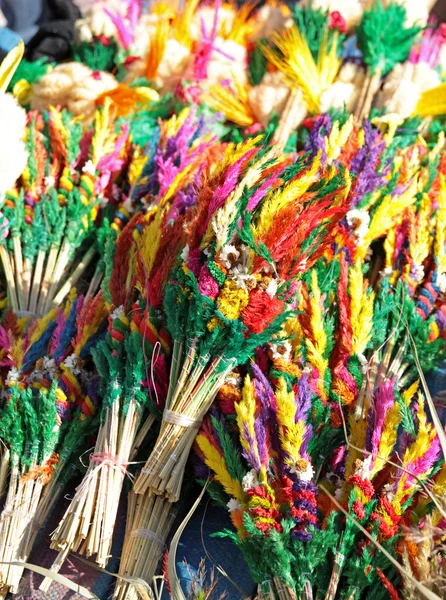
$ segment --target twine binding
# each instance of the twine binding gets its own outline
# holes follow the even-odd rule
[[[182,414],[176,413],[168,409],[164,409],[163,416],[163,420],[169,423],[187,428],[193,428],[198,430],[201,424],[201,420],[197,420]]]
[[[138,529],[131,531],[130,536],[137,537],[155,541],[160,548],[163,549],[165,544],[163,538],[153,531],[148,529]]]

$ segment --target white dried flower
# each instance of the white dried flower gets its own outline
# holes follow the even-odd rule
[[[371,470],[372,457],[373,456],[369,455],[362,461],[358,461],[360,462],[360,466],[355,470],[355,475],[360,477],[363,479],[369,479]]]
[[[415,264],[411,266],[410,270],[410,274],[413,280],[417,283],[418,283],[423,280],[425,274],[423,265],[417,265]]]
[[[280,343],[273,343],[269,345],[271,353],[271,358],[274,360],[284,358],[282,359],[289,360],[291,356],[292,347],[289,341],[287,340]]]
[[[158,67],[155,83],[160,91],[164,93],[174,90],[183,74],[186,70],[191,59],[191,53],[190,48],[182,45],[176,40],[172,38],[167,40],[164,55]]]
[[[131,214],[135,212],[135,208],[133,199],[131,197],[127,197],[122,206],[123,206],[124,209]]]
[[[236,498],[231,498],[227,504],[227,508],[229,509],[229,512],[232,512],[241,508],[241,505]]]
[[[387,76],[381,92],[377,96],[376,104],[378,108],[385,108],[387,113],[394,113],[399,115],[404,118],[409,117],[415,110],[422,93],[437,86],[442,82],[436,69],[433,69],[423,61],[417,64],[413,64],[409,62],[402,64],[398,64]]]
[[[96,169],[91,159],[85,163],[85,164],[82,169],[82,172],[87,173],[95,177]]]
[[[241,385],[242,379],[239,373],[232,372],[226,377],[225,382],[225,384],[231,385],[235,387],[240,387]]]
[[[49,175],[44,178],[45,187],[46,186],[49,188],[54,188],[55,186],[56,181],[54,176],[53,175]]]
[[[186,245],[183,249],[180,256],[183,261],[184,262],[188,262],[190,250],[188,245]]]
[[[248,273],[248,268],[244,265],[239,264],[234,267],[230,269],[229,273],[236,283],[236,286],[240,289],[248,290],[248,284],[255,284],[256,280],[255,276]]]
[[[223,264],[227,269],[231,268],[233,262],[237,260],[240,256],[240,253],[235,246],[228,244],[222,247],[221,253],[219,258]]]
[[[76,375],[80,373],[82,371],[79,367],[79,360],[77,356],[73,353],[64,360],[63,363],[72,373]]]
[[[243,477],[242,482],[242,486],[244,491],[246,492],[252,489],[258,485],[259,485],[259,482],[256,471],[252,469]]]
[[[111,314],[111,320],[120,319],[121,316],[124,312],[124,306],[122,305],[120,306],[115,308]]]
[[[394,498],[395,494],[393,489],[393,485],[390,483],[388,483],[383,486],[384,497],[385,496],[391,503]]]
[[[441,273],[437,276],[437,280],[436,282],[438,286],[441,293],[445,293],[446,291],[446,273]]]
[[[116,0],[95,0],[95,2],[90,4],[83,14],[83,18],[76,20],[74,30],[75,38],[78,43],[84,41],[88,42],[92,41],[93,37],[103,35],[110,38],[113,37],[118,38],[118,33],[116,27],[112,20],[105,11],[106,7],[113,13],[119,12],[124,17],[124,10],[126,3]]]
[[[55,373],[56,369],[56,363],[54,359],[47,356],[46,355],[43,359],[42,364],[42,370],[50,375],[50,377],[53,377]]]
[[[213,30],[216,8],[209,5],[202,5],[195,11],[189,26],[189,30],[191,35],[194,40],[202,40],[202,27],[208,34]],[[217,19],[217,31],[222,31],[231,32],[236,13],[233,7],[225,3],[222,3],[218,10]]]
[[[275,112],[278,117],[282,116],[289,94],[289,88],[284,79],[283,74],[278,71],[271,73],[267,72],[259,84],[249,89],[248,94],[249,105],[257,121],[264,126],[268,125],[272,112]],[[299,93],[301,109],[297,118],[298,122],[292,124],[297,126],[302,119],[306,117],[307,109],[302,93],[299,89]]]
[[[277,5],[265,4],[259,8],[256,14],[256,27],[254,32],[250,37],[251,40],[259,40],[268,38],[275,32],[291,26],[293,22],[288,8],[283,5]]]
[[[368,231],[369,227],[370,220],[370,216],[367,210],[363,209],[353,209],[348,211],[346,217],[348,225],[352,228],[354,236],[358,238],[358,242],[361,243]]]
[[[248,290],[248,288],[256,285],[256,277],[250,273],[251,253],[249,247],[242,244],[239,248],[239,255],[237,259],[238,262],[229,270],[229,274],[235,281],[238,288],[241,289]]]
[[[343,83],[351,83],[356,82],[354,81],[358,79],[358,75],[362,80],[365,75],[363,69],[356,64],[352,62],[346,62],[341,68],[337,77],[335,81],[339,81]]]
[[[303,6],[308,6],[311,2],[311,6],[315,9],[319,8],[325,11],[331,12],[338,11],[345,20],[348,28],[351,29],[356,27],[360,21],[366,5],[366,0],[303,0]]]
[[[106,207],[108,204],[108,200],[106,196],[101,192],[98,195],[99,204],[102,209]]]
[[[19,380],[20,376],[20,373],[18,369],[14,367],[12,367],[9,371],[5,381],[6,385],[11,387],[17,384]]]
[[[311,463],[300,458],[298,462],[297,460],[290,469],[290,473],[295,474],[300,481],[308,482],[313,479],[315,473]],[[301,464],[302,462],[306,463],[305,469],[302,471]]]
[[[276,279],[272,278],[269,282],[267,287],[265,291],[270,298],[273,299],[277,292],[278,286],[278,282]]]
[[[207,82],[209,86],[224,80],[228,80],[237,81],[239,85],[244,85],[247,81],[247,51],[246,47],[235,42],[235,41],[217,36],[214,43],[214,49],[207,67]]]

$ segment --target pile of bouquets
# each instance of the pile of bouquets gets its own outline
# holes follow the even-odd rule
[[[127,600],[146,594],[160,566],[175,517],[186,504],[185,488],[195,476],[229,512],[235,529],[225,532],[241,549],[262,598],[335,600],[342,599],[442,597],[444,582],[443,540],[445,534],[446,436],[423,378],[444,360],[446,332],[446,171],[444,122],[442,73],[443,29],[412,16],[408,6],[379,0],[343,16],[342,7],[293,6],[270,2],[261,8],[188,0],[176,11],[159,2],[146,14],[136,0],[95,3],[80,24],[72,64],[18,63],[19,49],[5,61],[0,79],[29,110],[25,113],[8,93],[18,120],[14,153],[22,174],[2,190],[0,222],[0,596],[19,591],[23,568],[37,536],[70,478],[78,476],[77,486],[50,540],[58,554],[51,569],[58,572],[71,552],[81,553],[104,569],[110,558],[121,499],[127,500],[127,521],[115,597]],[[164,557],[166,579],[175,577],[168,556]],[[50,572],[40,587],[45,592],[54,578]],[[179,588],[170,580],[173,598]]]

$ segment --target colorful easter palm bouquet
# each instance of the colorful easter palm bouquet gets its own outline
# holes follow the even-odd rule
[[[48,113],[29,113],[29,124],[27,130],[28,163],[15,188],[6,193],[2,209],[5,222],[2,239],[1,257],[8,286],[8,298],[12,309],[23,314],[42,315],[61,303],[95,258],[102,228],[107,226],[96,221],[102,203],[106,204],[111,194],[111,185],[126,163],[128,126],[115,132],[115,119],[108,104],[96,115],[95,128],[83,133],[81,124],[64,111],[53,109]]]
[[[23,571],[21,563],[26,562],[37,535],[69,479],[77,471],[70,466],[73,459],[77,460],[85,443],[86,436],[94,432],[94,419],[99,402],[97,377],[91,363],[91,349],[103,335],[106,316],[105,304],[101,297],[86,299],[72,294],[63,306],[51,311],[43,318],[34,320],[24,333],[13,327],[12,319],[5,318],[0,328],[1,342],[0,380],[2,391],[0,437],[2,446],[0,490],[5,502],[0,517],[0,575],[2,598],[9,591],[16,593]]]
[[[345,213],[345,193],[348,183],[343,172],[336,173],[331,168],[317,175],[321,158],[311,159],[304,157],[294,165],[274,148],[263,149],[258,138],[235,148],[229,145],[221,164],[200,191],[188,229],[189,241],[179,256],[166,285],[164,307],[169,331],[173,340],[173,357],[168,396],[160,436],[135,486],[135,492],[141,493],[150,488],[174,501],[178,499],[186,461],[197,429],[225,378],[238,362],[244,362],[260,344],[279,328],[287,305],[292,307],[297,280],[310,264],[316,260],[332,236],[336,225]]]

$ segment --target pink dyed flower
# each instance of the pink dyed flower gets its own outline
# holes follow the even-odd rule
[[[204,265],[201,270],[199,278],[198,285],[200,293],[209,297],[213,300],[215,300],[218,294],[219,290],[218,284],[212,276],[207,266],[208,265]]]
[[[254,123],[246,129],[246,133],[249,135],[254,135],[258,133],[264,129],[262,125],[259,123]]]

